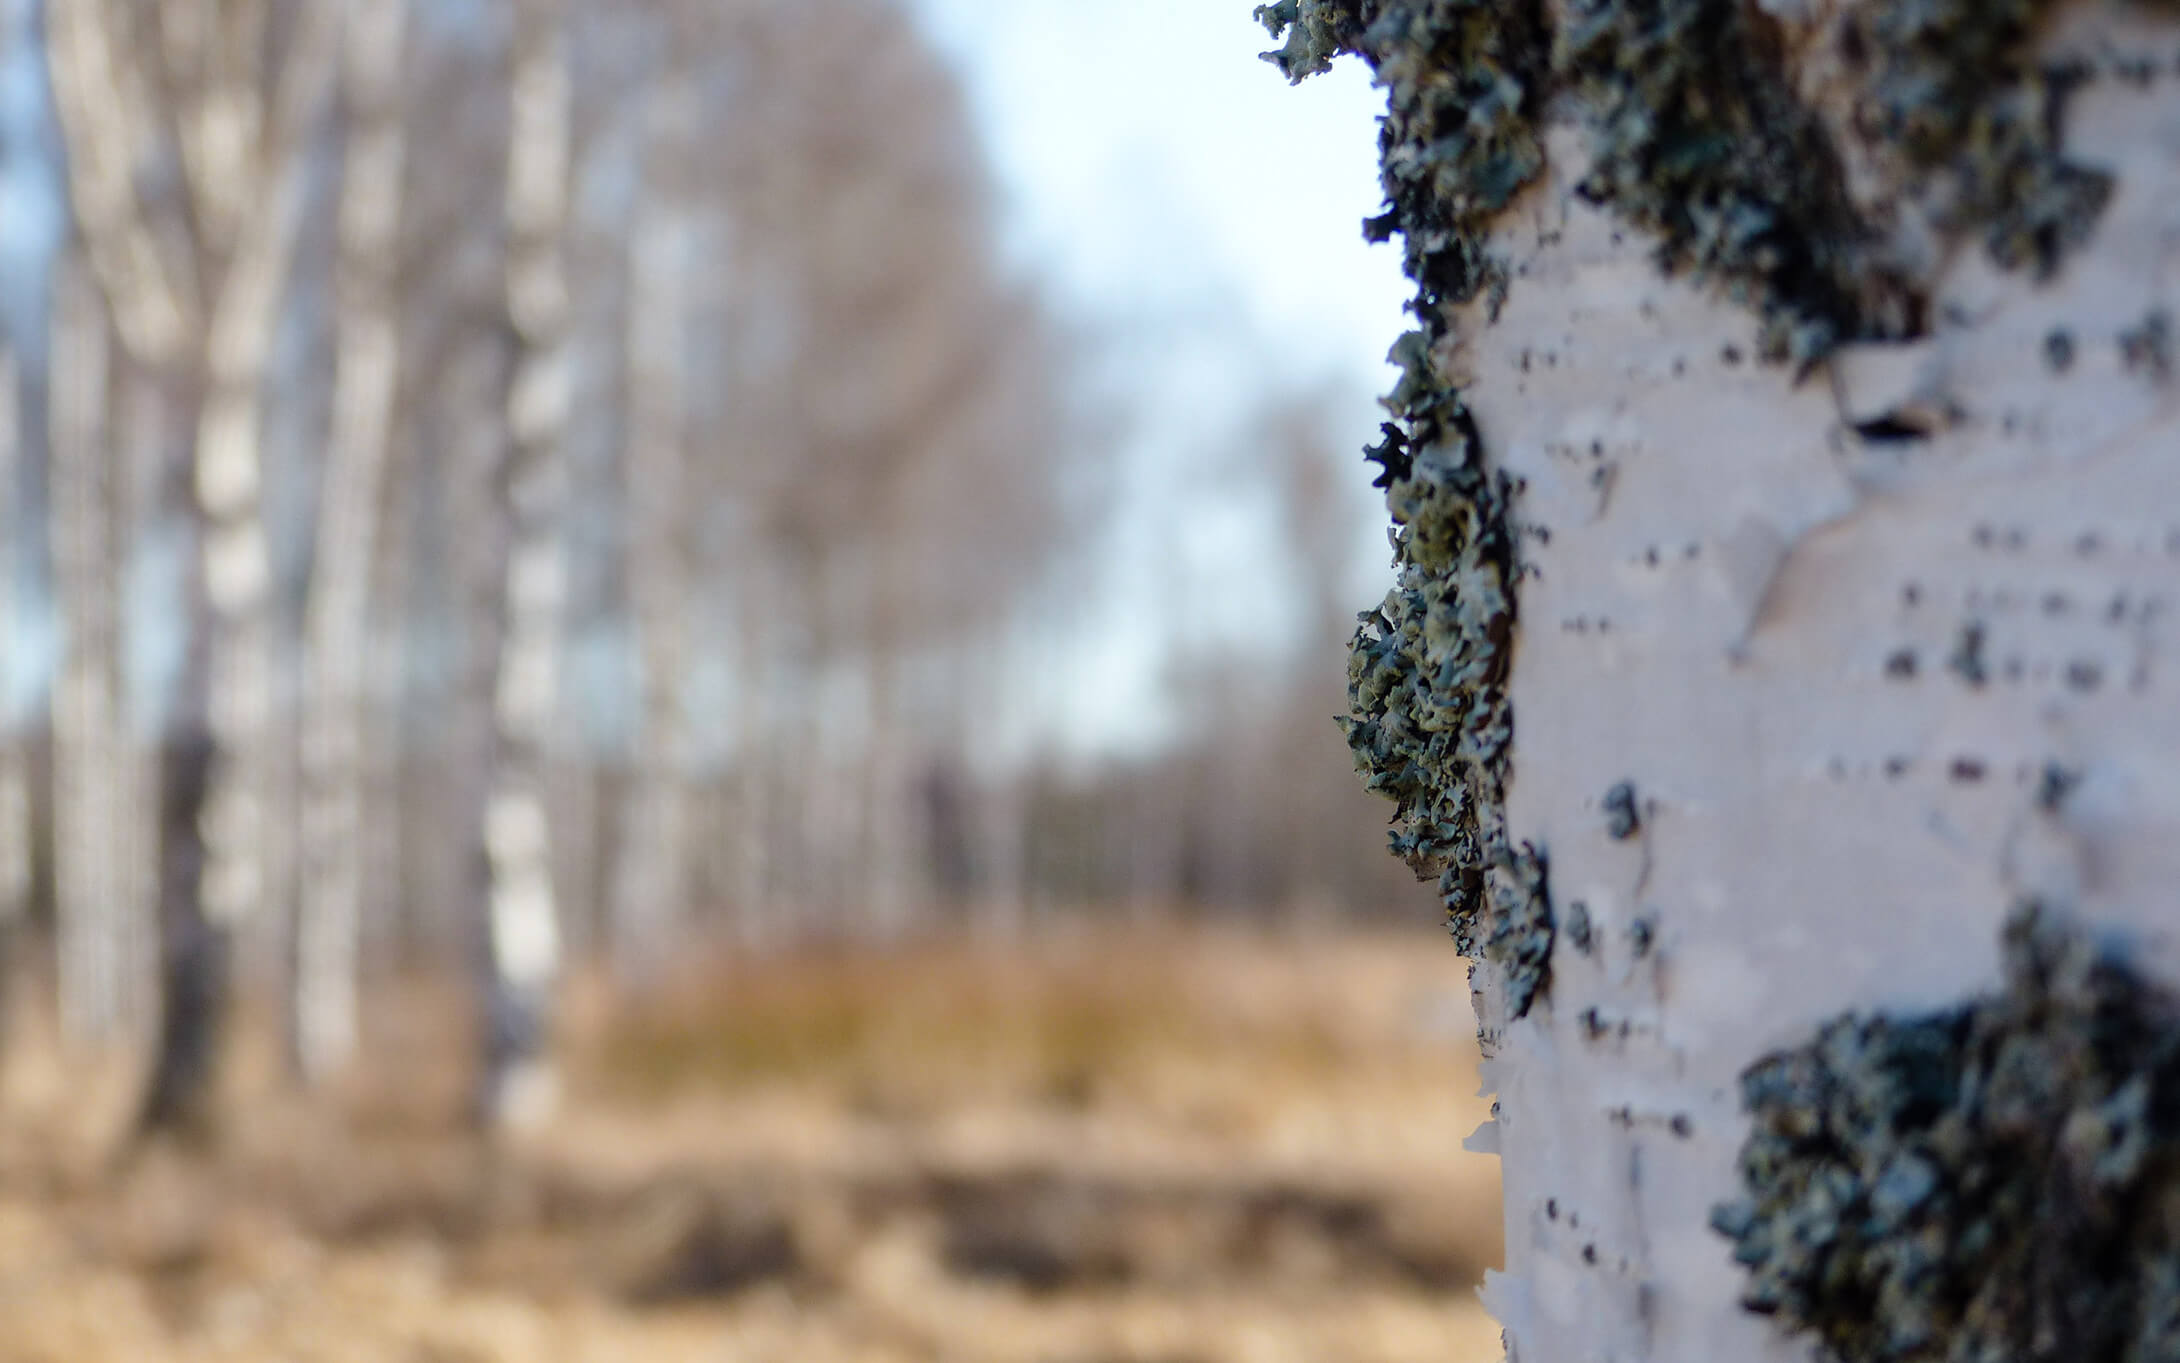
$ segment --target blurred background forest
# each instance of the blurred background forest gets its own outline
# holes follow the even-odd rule
[[[975,87],[977,6],[851,0],[0,0],[0,1224],[0,1359],[728,1357],[1440,1360],[1479,1337],[1467,1290],[1496,1241],[1490,1181],[1444,1154],[1476,1118],[1461,964],[1432,932],[1334,727],[1353,613],[1382,590],[1383,538],[1359,457],[1374,367],[1302,360],[1217,290],[1101,308],[1024,245],[990,100]],[[1218,30],[1238,68],[1261,46],[1239,21]]]

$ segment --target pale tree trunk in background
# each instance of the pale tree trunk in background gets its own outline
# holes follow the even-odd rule
[[[556,1103],[556,1078],[549,1053],[552,992],[560,969],[560,936],[552,879],[546,791],[566,591],[564,442],[569,400],[566,342],[569,303],[563,261],[570,155],[570,91],[564,16],[559,0],[516,0],[507,199],[506,305],[518,349],[507,405],[510,465],[505,481],[511,532],[504,586],[504,623],[494,684],[495,750],[485,832],[489,872],[485,999],[487,1037],[479,1098],[483,1117],[492,1124],[522,1126],[543,1119]]]
[[[157,4],[158,35],[171,121],[202,252],[223,257],[237,249],[251,219],[275,206],[257,197],[262,166],[258,158],[269,124],[261,84],[270,0],[186,0]],[[315,0],[305,0],[301,10],[328,10]]]
[[[338,46],[338,12],[330,0],[308,0],[295,11],[269,97],[263,76],[268,11],[260,0],[158,6],[162,80],[147,80],[121,7],[96,0],[55,0],[48,10],[54,91],[70,155],[70,193],[87,251],[130,355],[141,368],[188,392],[193,403],[192,485],[200,527],[203,619],[189,650],[192,668],[163,786],[162,930],[166,1004],[143,1122],[159,1127],[200,1111],[225,1004],[228,939],[263,899],[267,845],[286,822],[266,819],[263,805],[272,636],[269,554],[261,515],[260,390],[292,260],[304,196],[303,144],[329,86]],[[170,261],[136,198],[134,174],[155,159],[160,120],[170,123],[180,148],[196,260],[191,268]],[[211,281],[202,303],[178,281]],[[202,701],[202,734],[190,709]]]
[[[266,739],[272,696],[272,567],[263,514],[262,386],[301,222],[306,167],[301,144],[329,89],[339,45],[338,9],[328,0],[311,0],[297,17],[297,33],[279,71],[270,128],[264,131],[254,63],[217,59],[203,107],[183,112],[185,158],[193,183],[192,203],[217,233],[232,223],[232,254],[207,321],[204,396],[195,431],[193,487],[202,528],[202,569],[210,611],[209,731],[220,757],[207,795],[204,906],[209,918],[229,929],[258,915],[266,894],[267,847],[288,821],[268,818],[263,793],[269,761]],[[228,143],[246,132],[253,154],[236,155]]]
[[[166,836],[203,835],[196,893],[170,899],[169,913],[203,921],[169,924],[168,1004],[144,1122],[149,1128],[186,1120],[202,1110],[226,1000],[225,978],[235,930],[260,915],[267,890],[266,869],[288,860],[271,842],[286,835],[288,819],[267,817],[266,798],[274,755],[269,746],[273,651],[271,560],[262,507],[261,390],[300,227],[305,187],[304,141],[331,85],[339,43],[338,12],[330,0],[303,4],[267,110],[258,92],[254,59],[210,57],[202,106],[181,111],[186,150],[193,127],[200,147],[184,160],[191,173],[193,207],[215,242],[231,223],[231,249],[207,318],[192,464],[206,614],[201,655],[208,766],[201,777],[169,787],[204,799],[195,818],[176,808]],[[204,971],[206,983],[186,985],[172,978],[177,970]],[[246,134],[248,152],[237,155],[228,140]],[[177,1007],[176,1000],[201,1000],[201,1006]]]
[[[173,261],[149,225],[135,191],[135,171],[152,156],[158,133],[150,91],[114,9],[98,0],[51,0],[46,10],[47,62],[68,156],[68,191],[78,233],[116,331],[140,374],[132,382],[132,421],[162,411],[154,376],[170,376],[183,362],[201,306],[193,290],[194,274]],[[160,908],[156,950],[141,942],[135,950],[153,955],[161,986],[145,990],[137,1008],[182,1008],[208,992],[225,967],[186,947],[170,929],[195,915],[194,808],[183,823],[166,820],[167,798],[154,799],[166,755],[156,749],[131,762],[124,805],[114,816],[146,842],[126,839],[116,855],[139,863],[123,870],[142,913],[145,895],[156,895]],[[163,460],[163,429],[131,431],[131,444],[142,438],[147,447],[128,454]],[[177,987],[178,970],[196,978]],[[140,472],[156,483],[157,470]]]
[[[423,479],[405,433],[392,439],[383,483],[389,491],[369,599],[374,602],[366,652],[365,739],[362,756],[362,882],[360,887],[361,957],[363,966],[392,964],[413,923],[407,909],[407,846],[401,807],[409,671],[414,645],[410,623],[410,599],[416,554],[416,506],[412,496],[391,495],[412,478]],[[418,369],[417,392],[421,399],[428,376]]]
[[[865,745],[858,786],[861,831],[859,873],[851,883],[859,889],[858,920],[868,938],[881,942],[897,939],[911,927],[921,893],[913,872],[908,745],[901,731],[899,661],[884,640],[875,640],[865,667],[866,705]]]
[[[2180,202],[2171,67],[2180,29],[2142,8],[2059,5],[2049,43],[2083,62],[2064,120],[2069,155],[2117,175],[2110,207],[2050,281],[1997,269],[1973,239],[1932,263],[1929,339],[1843,346],[1800,383],[1791,366],[1756,362],[1751,311],[1657,269],[1655,242],[1578,191],[1593,143],[1585,132],[1553,126],[1543,176],[1492,229],[1508,289],[1461,312],[1437,374],[1457,381],[1518,527],[1518,631],[1507,685],[1513,723],[1505,840],[1548,856],[1549,905],[1559,924],[1547,989],[1524,1011],[1502,968],[1480,967],[1478,999],[1500,1117],[1477,1141],[1504,1158],[1507,1262],[1484,1293],[1519,1360],[1801,1360],[1812,1346],[1737,1303],[1748,1282],[1706,1219],[1739,1192],[1742,1071],[1842,1012],[1925,1014],[1998,988],[2000,924],[2015,903],[2038,898],[2119,937],[2149,974],[2180,981],[2173,887],[2180,882],[2180,394],[2171,374],[2170,319],[2180,300],[2172,205]]]
[[[53,694],[55,825],[55,888],[60,1012],[65,1036],[77,1044],[100,1045],[116,1041],[121,1022],[123,868],[115,821],[123,756],[119,699],[118,560],[112,540],[116,461],[108,423],[111,351],[106,315],[93,286],[72,258],[57,271],[53,302],[51,455],[50,459],[54,570],[68,640]]]
[[[141,1045],[157,1020],[161,993],[159,928],[156,914],[160,837],[155,799],[161,753],[146,723],[135,660],[141,631],[159,628],[145,620],[137,572],[147,539],[167,511],[171,422],[167,399],[154,378],[132,367],[121,376],[116,415],[117,523],[113,545],[116,575],[121,589],[118,691],[120,745],[116,752],[115,804],[107,816],[117,827],[116,873],[121,895],[115,910],[121,933],[120,957],[124,1024],[133,1045]]]
[[[174,362],[187,342],[200,305],[187,288],[190,274],[169,262],[145,219],[132,178],[156,137],[155,119],[141,70],[132,65],[128,38],[105,0],[50,0],[47,9],[47,56],[56,105],[67,148],[69,199],[91,263],[129,354],[154,373]]]
[[[770,827],[775,814],[766,721],[773,656],[765,647],[767,632],[758,610],[746,600],[737,608],[737,678],[734,720],[733,768],[730,774],[736,932],[745,948],[771,942],[779,936]],[[743,569],[744,581],[755,575],[753,564]]]
[[[294,983],[294,1024],[298,1056],[305,1079],[320,1082],[348,1062],[356,1049],[358,969],[365,837],[366,641],[399,364],[395,279],[405,161],[400,96],[408,0],[362,0],[349,6],[342,79],[349,127],[341,202],[335,391],[332,434],[321,490],[315,563],[306,621],[303,734],[303,876]]]
[[[33,871],[32,856],[33,831],[28,762],[22,724],[8,714],[0,731],[0,1056],[4,1052],[14,995],[16,948],[28,913]],[[23,464],[20,377],[14,351],[0,343],[0,529],[6,533],[8,547],[20,543],[23,518],[18,499]],[[19,638],[13,616],[17,598],[17,556],[0,552],[0,642]],[[11,685],[15,659],[1,656],[0,685]]]
[[[1009,769],[1002,759],[985,762],[974,785],[972,821],[972,858],[979,902],[977,933],[998,944],[1012,943],[1021,937],[1028,913],[1028,789],[1018,763],[1007,779],[993,781],[986,772]],[[971,652],[956,694],[966,711],[960,723],[965,733],[987,724],[1007,740],[1018,717],[1016,697],[1024,693],[1016,680],[1022,673],[1009,634],[995,631]],[[972,743],[968,750],[974,754],[981,745]]]
[[[617,857],[610,856],[620,824],[618,806],[609,809],[608,793],[625,791],[625,775],[603,759],[581,732],[575,708],[563,696],[559,725],[563,733],[548,756],[546,812],[553,839],[547,866],[555,889],[555,911],[561,934],[560,952],[563,960],[580,960],[593,951],[603,951],[613,930],[607,921],[615,887],[599,881],[622,871]],[[603,827],[611,814],[613,827]]]
[[[628,579],[643,674],[640,749],[624,804],[626,824],[615,861],[611,948],[616,969],[631,982],[655,978],[678,934],[687,928],[692,729],[688,698],[690,553],[684,355],[688,345],[685,306],[689,288],[687,207],[683,199],[697,117],[696,99],[679,56],[669,56],[669,69],[647,98],[647,174],[630,237],[627,355],[626,492],[630,517]]]

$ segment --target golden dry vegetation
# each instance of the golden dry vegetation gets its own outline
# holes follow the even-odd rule
[[[449,990],[423,981],[389,992],[373,1022],[372,1064],[339,1095],[309,1104],[282,1094],[275,1063],[247,1049],[231,1069],[224,1126],[192,1144],[119,1151],[109,1138],[128,1078],[117,1066],[56,1055],[19,1021],[0,1126],[0,1363],[336,1363],[574,1363],[763,1360],[767,1363],[1478,1363],[1499,1358],[1498,1331],[1474,1304],[1474,1285],[1499,1252],[1495,1161],[1459,1149],[1481,1118],[1462,961],[1420,929],[1385,935],[1075,934],[1006,954],[953,945],[695,966],[615,1010],[594,982],[571,987],[565,1030],[568,1101],[550,1129],[495,1148],[460,1123],[465,1024]]]

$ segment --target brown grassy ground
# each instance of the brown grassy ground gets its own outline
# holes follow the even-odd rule
[[[373,1063],[333,1102],[282,1098],[261,1055],[235,1066],[227,1120],[216,1140],[117,1157],[104,1139],[128,1079],[119,1066],[59,1058],[32,1037],[14,1047],[0,1132],[0,1363],[270,1362],[553,1363],[763,1360],[767,1363],[1479,1363],[1499,1357],[1496,1330],[1473,1304],[1473,1283],[1498,1254],[1496,1165],[1458,1147],[1480,1119],[1462,962],[1429,931],[1378,936],[1086,935],[1003,956],[950,946],[693,967],[611,1021],[595,986],[570,990],[567,1110],[548,1131],[496,1149],[461,1131],[463,1025],[445,990],[409,985],[373,1019]]]

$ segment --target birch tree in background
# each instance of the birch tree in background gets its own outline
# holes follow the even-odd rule
[[[678,25],[667,18],[667,70],[645,96],[644,178],[628,243],[625,453],[628,498],[627,573],[642,675],[640,748],[615,871],[612,953],[624,975],[639,980],[653,977],[666,960],[688,907],[693,734],[688,695],[691,558],[685,376],[689,331],[684,305],[689,288],[687,180],[697,127],[697,103]]]
[[[18,944],[28,916],[33,874],[33,830],[28,756],[23,723],[10,712],[0,736],[0,1043],[8,1036]],[[0,553],[0,642],[15,638],[19,562],[11,547],[23,543],[27,521],[21,503],[24,442],[19,365],[14,347],[0,341],[0,527],[5,529],[10,552]],[[2,654],[7,665],[0,673],[11,685],[18,660]]]
[[[2180,578],[2180,405],[2173,389],[2179,26],[2170,5],[2119,3],[1667,3],[1591,0],[1553,6],[1293,0],[1266,8],[1293,77],[1358,51],[1389,91],[1382,236],[1402,232],[1419,293],[1379,461],[1397,529],[1400,584],[1356,638],[1351,742],[1373,785],[1396,799],[1395,845],[1437,882],[1475,976],[1498,1118],[1476,1142],[1504,1156],[1508,1261],[1484,1293],[1519,1360],[1840,1358],[1848,1362],[2171,1358],[2180,1281],[2171,989],[2180,979],[2180,718],[2173,661]]]
[[[53,287],[51,358],[50,477],[54,576],[67,628],[67,644],[53,693],[55,873],[59,998],[64,1034],[77,1043],[112,1043],[121,1024],[122,960],[128,867],[122,862],[118,819],[127,757],[122,729],[119,630],[120,582],[114,540],[115,442],[108,424],[111,343],[104,307],[77,260],[64,258]]]
[[[361,0],[348,6],[341,83],[347,123],[337,265],[337,350],[332,431],[322,480],[313,576],[307,609],[302,757],[304,790],[302,899],[298,927],[294,1007],[298,1060],[307,1079],[323,1080],[352,1058],[357,1042],[357,1001],[365,829],[367,626],[387,480],[399,362],[397,274],[405,152],[401,92],[408,0]]]
[[[164,881],[162,923],[166,1005],[144,1122],[164,1126],[196,1113],[216,1048],[229,934],[259,906],[266,842],[275,830],[260,801],[270,663],[270,568],[261,501],[260,392],[302,213],[304,140],[328,92],[338,44],[337,13],[329,0],[304,0],[286,9],[278,60],[270,60],[271,10],[266,0],[144,7],[115,0],[54,0],[49,13],[49,62],[69,155],[70,196],[87,251],[131,359],[179,395],[192,429],[190,457],[199,528],[203,615],[190,655],[205,676],[183,690],[203,700],[203,741],[183,736],[175,750],[201,749],[202,778],[166,782],[170,796],[203,794],[204,806],[169,806],[161,829],[168,840],[204,840],[201,852],[172,848]],[[183,203],[145,204],[137,193],[136,174],[177,167]],[[140,63],[156,53],[156,76]]]
[[[494,682],[496,738],[484,833],[490,876],[483,993],[487,1033],[479,1106],[489,1123],[521,1126],[542,1118],[556,1101],[549,1047],[551,993],[559,970],[559,931],[551,872],[546,786],[566,585],[564,440],[569,407],[566,338],[569,301],[563,261],[570,157],[570,77],[562,0],[516,0],[506,202],[508,237],[504,303],[518,350],[507,396],[508,467],[504,481],[511,535],[504,586],[504,623]]]

